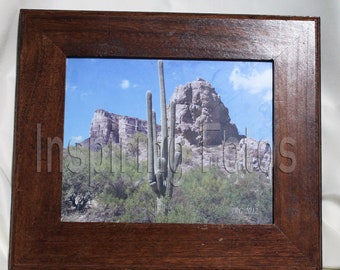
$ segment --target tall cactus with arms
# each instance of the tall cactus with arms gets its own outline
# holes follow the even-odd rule
[[[170,125],[169,129],[170,137],[168,134],[165,87],[164,80],[163,62],[159,59],[158,64],[160,88],[161,112],[161,134],[162,140],[159,146],[157,142],[156,113],[152,109],[152,94],[149,90],[147,93],[147,117],[148,139],[148,178],[151,186],[158,198],[158,208],[164,207],[164,203],[162,202],[165,198],[167,202],[171,199],[173,191],[173,186],[175,173],[181,161],[181,151],[175,151],[175,131],[176,111],[174,102],[170,102]],[[166,215],[169,209],[165,204],[164,212]]]

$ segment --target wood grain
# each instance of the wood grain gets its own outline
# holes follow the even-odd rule
[[[238,269],[321,269],[321,216],[320,85],[319,18],[189,14],[60,11],[22,10],[20,18],[18,61],[13,186],[11,231],[10,270],[39,269]],[[105,57],[183,59],[249,60],[272,61],[274,68],[274,224],[257,226],[233,225],[120,224],[104,223],[60,223],[61,209],[61,174],[59,170],[59,153],[57,145],[53,147],[51,172],[47,172],[47,138],[63,137],[65,86],[65,62],[67,57]],[[281,151],[289,151],[296,156],[296,168],[290,173],[282,171],[280,165],[289,166],[292,160]],[[41,142],[40,173],[37,169],[38,125],[41,131]],[[280,142],[290,137],[294,142],[280,149]]]

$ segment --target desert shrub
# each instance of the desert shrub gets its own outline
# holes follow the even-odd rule
[[[266,224],[272,222],[272,185],[265,175],[258,172],[229,174],[217,167],[213,167],[203,172],[200,166],[188,167],[183,173],[180,180],[176,182],[171,199],[165,202],[168,207],[166,212],[159,211],[157,197],[150,187],[146,175],[146,171],[136,169],[136,160],[130,152],[122,161],[122,153],[119,145],[111,145],[99,150],[80,149],[70,148],[73,158],[65,151],[62,191],[62,215],[67,215],[70,210],[79,212],[79,215],[87,215],[88,221],[137,222],[200,223],[247,224]],[[183,154],[190,161],[191,149],[183,147]],[[139,163],[140,168],[146,168],[146,159]],[[145,139],[144,134],[137,134],[141,140]]]

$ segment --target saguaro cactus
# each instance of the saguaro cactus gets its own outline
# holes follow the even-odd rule
[[[157,143],[156,124],[156,113],[152,109],[152,94],[149,90],[146,95],[147,101],[147,116],[148,138],[148,177],[150,185],[159,198],[165,197],[170,198],[172,197],[174,178],[177,168],[181,161],[181,151],[175,151],[175,125],[176,117],[175,103],[171,101],[170,108],[170,126],[169,128],[170,136],[168,136],[167,116],[166,109],[166,101],[164,79],[163,63],[160,59],[158,63],[160,87],[161,113],[161,136],[162,138],[160,144]],[[168,211],[167,206],[164,212]]]

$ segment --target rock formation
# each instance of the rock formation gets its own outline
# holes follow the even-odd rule
[[[176,103],[176,137],[188,144],[198,146],[202,144],[206,146],[219,145],[225,140],[233,140],[238,143],[244,136],[240,135],[235,124],[231,122],[228,110],[221,100],[214,88],[210,83],[200,78],[195,81],[190,82],[183,86],[181,85],[176,88],[170,100]],[[98,108],[94,113],[90,128],[90,138],[84,141],[86,144],[90,139],[103,144],[124,142],[137,132],[147,133],[147,121],[133,117],[114,114]],[[158,125],[156,130],[161,131]],[[170,111],[168,107],[168,120]]]
[[[85,143],[90,139],[98,143],[105,145],[111,143],[127,142],[127,139],[132,137],[137,132],[147,133],[147,121],[132,117],[120,115],[108,112],[101,109],[97,109],[94,113],[91,123],[90,130],[90,138],[85,141]]]
[[[237,141],[244,137],[239,135],[236,125],[231,122],[228,110],[223,103],[212,85],[208,82],[200,78],[183,86],[181,85],[176,88],[170,100],[176,103],[176,134],[180,135],[192,145],[198,145],[203,142],[204,145],[220,145],[224,139],[225,140],[233,138]]]

